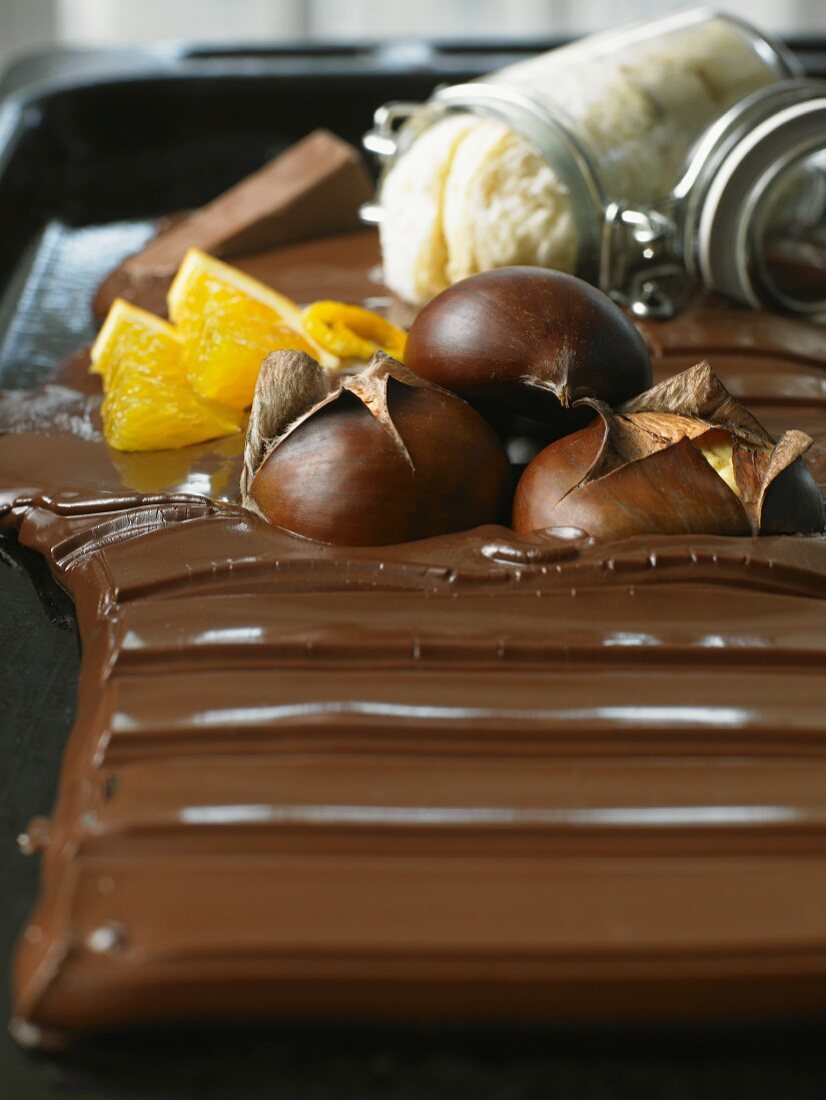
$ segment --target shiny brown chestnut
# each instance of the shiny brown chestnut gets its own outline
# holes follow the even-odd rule
[[[660,384],[614,411],[599,403],[590,403],[597,417],[585,428],[551,444],[530,463],[519,481],[514,499],[513,526],[520,533],[566,524],[574,525],[603,540],[642,534],[701,534],[737,535],[821,532],[825,524],[823,497],[801,457],[813,440],[800,431],[789,431],[776,443],[755,418],[733,399],[706,362]]]
[[[378,352],[364,372],[344,378],[337,390],[318,396],[329,386],[322,368],[303,353],[279,352],[267,358],[259,376],[248,433],[242,489],[244,502],[273,524],[315,540],[344,545],[385,545],[449,533],[501,520],[508,511],[510,472],[507,456],[493,429],[466,402],[417,376],[383,353]]]
[[[480,407],[508,408],[549,425],[555,435],[570,432],[588,421],[589,413],[575,403],[590,398],[615,406],[652,386],[652,371],[646,346],[632,323],[607,295],[577,277],[538,267],[506,267],[478,274],[460,281],[437,296],[419,314],[409,331],[404,363],[422,377],[454,391]]]

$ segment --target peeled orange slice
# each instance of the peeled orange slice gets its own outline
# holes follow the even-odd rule
[[[361,307],[340,302],[323,300],[314,302],[303,310],[304,327],[309,336],[328,351],[340,357],[368,361],[377,350],[382,350],[398,360],[402,360],[406,342],[406,333],[384,317]]]
[[[271,351],[285,349],[305,350],[326,367],[338,367],[338,359],[305,333],[301,311],[294,302],[239,270],[196,249],[189,249],[170,288],[167,299],[169,315],[183,341],[186,368],[191,385],[203,397],[243,409],[251,404],[256,380],[263,358]]]
[[[121,369],[112,380],[101,409],[105,437],[110,446],[120,451],[142,451],[176,449],[234,433],[240,429],[242,418],[237,411],[221,404],[203,399],[187,386],[162,375],[154,376],[141,369]]]
[[[240,427],[240,418],[235,410],[204,400],[190,389],[186,376],[183,340],[174,327],[157,316],[118,298],[113,304],[91,350],[91,372],[101,374],[106,396],[101,409],[105,438],[112,448],[125,451],[140,451],[178,448],[237,432]]]
[[[130,372],[141,369],[153,375],[175,379],[182,384],[185,380],[184,349],[183,341],[173,326],[156,316],[122,299],[115,299],[91,350],[91,372],[101,374],[105,388],[124,365]]]

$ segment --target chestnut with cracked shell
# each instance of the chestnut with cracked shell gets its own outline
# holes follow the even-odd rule
[[[629,319],[605,294],[579,278],[545,268],[511,267],[492,270],[465,279],[439,294],[419,313],[408,334],[404,363],[416,373],[482,407],[508,408],[549,425],[555,435],[568,433],[587,422],[590,414],[576,403],[589,398],[614,406],[648,389],[653,379],[647,347]]]
[[[551,444],[530,463],[518,483],[514,502],[513,527],[521,533],[566,524],[578,526],[599,539],[613,539],[642,534],[708,534],[735,535],[821,532],[825,526],[822,494],[801,457],[813,442],[804,432],[789,431],[776,443],[755,418],[731,396],[705,361],[613,410],[598,402],[588,402],[596,418],[585,428]]]
[[[248,431],[242,486],[243,503],[273,524],[315,540],[346,545],[384,545],[434,536],[499,521],[506,515],[510,491],[510,470],[506,454],[494,431],[476,411],[458,397],[422,379],[380,351],[363,372],[343,379],[333,392],[324,370],[305,353],[283,351],[268,357],[259,373]]]

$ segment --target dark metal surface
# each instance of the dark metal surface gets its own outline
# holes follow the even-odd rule
[[[254,75],[316,72],[338,76],[369,73],[371,78],[384,83],[388,96],[397,97],[398,93],[390,78],[417,71],[432,85],[443,82],[459,82],[565,43],[565,38],[544,37],[525,40],[491,41],[415,40],[309,45],[303,43],[272,46],[238,43],[223,46],[190,44],[118,49],[84,48],[48,49],[31,53],[10,64],[0,78],[0,97],[53,83],[77,83],[135,76],[181,75],[185,77],[250,73]],[[786,40],[788,45],[798,54],[810,76],[826,77],[826,41],[803,35]]]
[[[217,49],[43,53],[16,63],[0,85],[6,104],[0,104],[0,386],[27,388],[45,376],[58,358],[89,340],[93,332],[89,303],[96,282],[121,256],[141,245],[160,213],[200,204],[318,124],[356,142],[369,126],[374,108],[387,98],[422,99],[440,82],[462,80],[549,44],[472,45],[411,43],[388,48],[373,46],[291,50]],[[27,1055],[0,1033],[0,1100],[229,1097],[234,1098],[456,1098],[631,1097],[822,1098],[826,1093],[826,1026],[804,1025],[699,1034],[685,1030],[661,1034],[384,1030],[376,1028],[213,1028],[97,1038],[61,1056]],[[13,942],[36,893],[37,862],[19,855],[15,839],[33,815],[49,812],[56,788],[60,756],[72,721],[79,655],[72,605],[37,557],[0,535],[0,1028],[9,1017],[8,971]],[[826,47],[815,42],[800,45],[810,71],[826,76]]]

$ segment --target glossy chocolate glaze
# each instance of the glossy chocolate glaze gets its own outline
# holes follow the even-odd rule
[[[498,527],[377,550],[320,546],[268,526],[235,503],[240,437],[168,454],[117,456],[101,442],[81,356],[64,368],[57,386],[0,401],[0,520],[43,555],[76,602],[83,648],[79,702],[52,821],[32,823],[28,845],[43,852],[41,896],[17,952],[14,981],[21,1038],[180,1017],[379,1017],[591,1020],[635,1017],[748,1017],[826,1009],[826,540],[819,538],[648,538],[599,545],[573,529],[523,537]],[[800,426],[816,437],[811,468],[826,486],[826,331],[777,318],[706,307],[668,325],[642,325],[660,378],[704,355],[773,432]],[[312,294],[350,296],[376,258],[373,236],[361,234],[358,249],[311,243],[245,265],[301,299],[308,270],[324,270]]]

